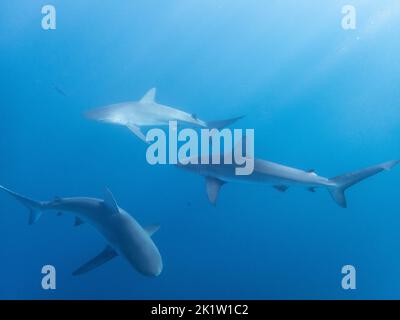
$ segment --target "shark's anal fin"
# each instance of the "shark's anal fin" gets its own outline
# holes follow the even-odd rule
[[[84,274],[100,266],[109,261],[118,255],[116,251],[110,246],[106,246],[106,248],[99,254],[84,264],[72,273],[74,276]]]
[[[159,230],[160,226],[159,224],[153,224],[155,225],[151,225],[145,228],[144,229],[150,237],[156,232]]]
[[[144,95],[140,101],[140,102],[145,103],[154,103],[155,101],[156,92],[156,88],[152,88]]]
[[[143,141],[147,143],[149,143],[146,139],[146,137],[139,127],[133,124],[128,124],[126,125],[128,129]]]
[[[278,191],[281,192],[285,192],[289,187],[285,185],[276,185],[272,186]]]
[[[84,222],[81,218],[77,217],[75,217],[75,219],[74,226],[78,226],[84,223]]]
[[[110,210],[114,213],[112,214],[118,214],[119,212],[119,208],[115,199],[113,195],[109,189],[107,188],[105,189],[104,198],[104,203],[108,208]]]
[[[206,177],[206,189],[209,201],[215,206],[216,204],[220,188],[226,183],[226,182],[214,177],[208,177],[210,176]]]

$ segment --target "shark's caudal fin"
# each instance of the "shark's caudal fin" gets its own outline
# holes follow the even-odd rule
[[[331,182],[335,183],[335,186],[327,187],[332,197],[341,207],[346,208],[347,206],[345,195],[345,190],[350,187],[359,182],[367,178],[385,170],[389,170],[399,163],[400,160],[394,160],[364,169],[346,174],[330,179]]]
[[[33,200],[18,194],[0,185],[0,190],[2,190],[6,192],[15,198],[30,210],[29,219],[29,225],[31,225],[38,221],[42,213],[43,207],[44,209],[44,204],[41,202],[35,201]]]
[[[211,121],[206,123],[208,128],[212,129],[213,128],[217,129],[221,129],[226,127],[230,125],[243,118],[244,118],[244,116],[241,116],[237,117],[229,119],[217,121]]]

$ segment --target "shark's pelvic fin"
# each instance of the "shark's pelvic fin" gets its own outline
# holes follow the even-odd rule
[[[285,185],[276,185],[272,187],[274,188],[278,191],[281,192],[285,192],[289,187]]]
[[[115,199],[113,195],[109,189],[107,188],[106,187],[104,194],[104,202],[105,204],[114,214],[118,214],[119,212],[119,208]]]
[[[217,129],[221,129],[226,127],[230,125],[243,118],[245,116],[240,116],[238,117],[237,117],[229,119],[217,121],[211,121],[206,123],[208,128],[212,129],[213,128]]]
[[[350,187],[359,182],[367,178],[385,170],[389,170],[399,163],[400,160],[394,160],[364,169],[346,174],[330,179],[330,181],[336,184],[335,186],[327,187],[332,197],[337,203],[340,207],[346,208],[347,204],[345,196],[345,190]]]
[[[226,183],[226,182],[214,177],[206,177],[206,189],[209,201],[212,203],[210,204],[216,205],[217,200],[220,188]]]
[[[160,226],[159,224],[153,224],[155,225],[151,225],[143,229],[149,234],[147,235],[151,236],[159,230]]]
[[[84,274],[100,266],[109,261],[118,255],[117,253],[112,247],[107,245],[105,249],[99,254],[84,264],[72,273],[74,276]]]
[[[128,124],[126,125],[128,129],[143,141],[147,143],[149,143],[146,139],[146,137],[139,127],[133,124]]]
[[[155,101],[156,92],[156,88],[152,88],[144,95],[140,101],[142,103],[154,103]]]
[[[75,219],[74,226],[78,226],[85,223],[84,222],[81,218],[80,218],[76,216]]]
[[[0,186],[0,190],[2,190],[6,192],[15,198],[30,210],[29,219],[29,225],[31,225],[37,222],[41,216],[42,215],[42,211],[44,207],[44,203],[33,200],[18,194],[2,186]]]

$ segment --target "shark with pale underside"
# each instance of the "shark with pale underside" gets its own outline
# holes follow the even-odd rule
[[[346,208],[347,204],[345,194],[345,190],[359,182],[382,171],[389,170],[399,163],[400,160],[390,161],[339,176],[330,179],[316,174],[315,170],[302,170],[260,159],[254,159],[254,171],[249,175],[236,175],[235,170],[238,166],[234,164],[225,164],[223,160],[220,164],[212,164],[210,160],[208,162],[201,158],[194,164],[178,164],[179,167],[198,174],[205,177],[206,185],[206,189],[209,201],[214,205],[216,204],[219,192],[222,186],[228,182],[255,183],[271,184],[277,190],[284,193],[291,185],[304,186],[311,192],[315,192],[316,188],[323,187],[327,189],[334,200],[341,207]]]
[[[144,228],[129,214],[123,209],[118,206],[111,192],[106,189],[104,200],[93,198],[84,197],[66,198],[57,198],[51,201],[38,202],[16,193],[0,185],[0,190],[7,192],[30,210],[29,219],[29,224],[36,223],[44,211],[55,211],[59,213],[66,212],[71,212],[76,216],[75,227],[85,222],[93,226],[104,238],[107,243],[106,247],[96,256],[92,259],[73,272],[73,275],[80,275],[88,272],[100,266],[118,256],[123,257],[131,266],[142,274],[148,276],[159,276],[163,268],[162,258],[159,251],[151,237],[159,228],[158,224]]]
[[[230,125],[244,117],[242,116],[225,120],[208,122],[200,119],[195,114],[191,114],[181,110],[161,104],[157,103],[155,99],[156,93],[156,89],[152,87],[139,101],[133,102],[126,102],[114,104],[107,106],[93,109],[86,112],[85,116],[89,119],[112,124],[124,126],[128,128],[143,141],[147,142],[145,134],[143,132],[143,128],[168,126],[171,121],[175,121],[181,126],[200,128],[220,129]]]

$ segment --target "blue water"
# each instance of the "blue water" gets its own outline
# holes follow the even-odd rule
[[[119,257],[82,277],[72,277],[71,272],[103,249],[105,240],[89,225],[73,227],[73,215],[45,214],[35,226],[28,226],[26,209],[6,194],[0,193],[0,299],[80,299],[84,298],[115,299],[190,298],[316,299],[400,298],[400,232],[399,191],[400,167],[371,178],[347,191],[349,209],[338,207],[323,188],[312,194],[302,188],[292,188],[282,194],[267,185],[226,184],[222,189],[217,207],[208,204],[203,179],[173,166],[150,166],[145,159],[146,146],[126,129],[89,121],[81,114],[91,108],[121,101],[138,100],[150,87],[158,87],[157,101],[195,113],[202,119],[215,120],[245,114],[235,127],[255,129],[257,157],[304,169],[316,168],[318,174],[329,177],[400,157],[400,40],[400,5],[398,0],[350,1],[357,8],[357,29],[346,31],[341,28],[341,8],[349,1],[335,0],[324,1],[194,0],[39,1],[5,0],[0,3],[0,92],[1,99],[0,136],[0,184],[37,200],[48,200],[56,196],[91,196],[101,198],[105,187],[111,189],[117,201],[143,225],[161,223],[161,229],[152,237],[163,255],[164,271],[158,278],[144,278]],[[41,7],[49,2],[57,8],[57,30],[44,31],[41,27]],[[46,291],[41,288],[41,267],[46,264],[55,265],[57,272],[57,289]],[[348,264],[355,266],[357,273],[357,290],[341,289],[341,267]]]

